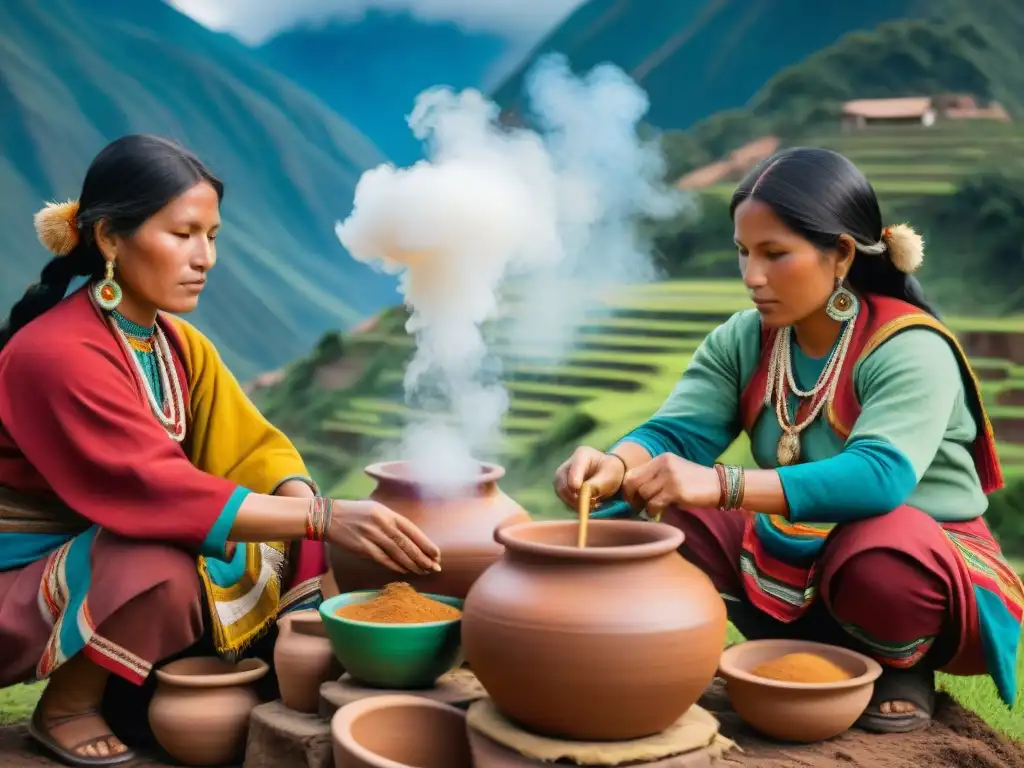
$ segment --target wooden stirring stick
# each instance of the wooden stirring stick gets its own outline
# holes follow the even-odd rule
[[[584,483],[580,489],[578,500],[578,531],[577,548],[585,548],[587,537],[587,529],[591,508],[592,489],[589,483]]]

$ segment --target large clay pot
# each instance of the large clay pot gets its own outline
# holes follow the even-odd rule
[[[534,522],[503,528],[495,536],[505,547],[504,557],[477,580],[465,601],[462,634],[465,657],[498,707],[513,720],[536,734],[572,740],[626,740],[660,733],[690,709],[713,679],[726,637],[726,608],[708,577],[677,554],[684,537],[678,529],[659,523],[596,520],[589,523],[587,548],[576,548],[577,524],[573,521]]]
[[[332,718],[331,725],[335,768],[473,768],[474,764],[468,743],[465,712],[450,705],[414,695],[388,694],[363,699],[340,708]]]
[[[495,531],[502,526],[530,520],[528,514],[498,487],[498,481],[504,474],[503,467],[482,463],[478,483],[461,497],[442,499],[427,496],[416,481],[408,462],[388,462],[369,466],[364,471],[378,483],[369,498],[386,506],[417,524],[441,550],[442,571],[424,576],[409,574],[400,576],[368,559],[336,547],[331,552],[332,570],[340,593],[381,588],[388,583],[400,579],[409,583],[419,591],[464,598],[477,577],[501,556],[503,547],[495,540]]]
[[[278,622],[279,631],[274,650],[274,665],[283,704],[294,711],[313,714],[319,711],[319,688],[322,683],[340,678],[344,671],[334,655],[319,610],[303,610],[284,615]]]
[[[217,657],[192,657],[175,661],[156,671],[157,686],[149,707],[149,722],[156,740],[167,753],[182,764],[193,766],[214,766],[238,764],[244,755],[251,711],[261,702],[252,685],[269,672],[269,666],[261,659],[247,659],[233,665]]]

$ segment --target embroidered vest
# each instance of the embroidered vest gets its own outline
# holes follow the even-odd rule
[[[854,383],[853,371],[858,362],[865,359],[886,341],[904,330],[922,327],[931,328],[942,335],[954,350],[965,386],[968,404],[978,426],[978,434],[972,446],[972,453],[984,493],[989,494],[1004,487],[1003,475],[997,454],[993,430],[982,400],[980,384],[959,341],[939,320],[910,303],[890,297],[870,295],[862,300],[848,351],[841,370],[834,398],[823,410],[826,420],[843,440],[849,436],[861,410]],[[771,351],[778,330],[761,325],[761,352],[757,368],[741,394],[740,407],[744,428],[750,435],[763,409]],[[828,394],[823,390],[814,398],[804,400],[793,420],[797,423],[805,417],[815,402]]]

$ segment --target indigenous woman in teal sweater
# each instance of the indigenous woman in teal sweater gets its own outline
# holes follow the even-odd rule
[[[1014,702],[1024,591],[983,520],[989,494],[1003,485],[992,433],[975,378],[962,349],[925,300],[912,273],[922,260],[923,242],[908,226],[884,227],[875,193],[865,177],[844,157],[828,150],[797,148],[774,155],[740,183],[731,204],[741,272],[755,308],[734,315],[705,339],[661,410],[605,453],[584,446],[559,468],[554,485],[561,498],[574,508],[582,483],[589,483],[597,500],[619,498],[634,511],[678,527],[686,534],[682,553],[710,577],[726,601],[731,619],[748,638],[799,637],[853,647],[877,658],[885,670],[860,727],[883,732],[909,731],[927,725],[934,709],[934,670],[963,675],[990,674],[1006,704]],[[742,430],[748,434],[758,471],[715,463]]]

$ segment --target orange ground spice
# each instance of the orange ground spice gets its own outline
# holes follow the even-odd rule
[[[846,670],[829,660],[819,655],[811,653],[792,653],[781,657],[763,662],[751,670],[751,674],[759,677],[786,682],[807,683],[833,683],[851,679],[853,676]]]
[[[390,624],[402,624],[423,623],[459,619],[463,613],[459,609],[420,594],[410,584],[403,582],[393,582],[386,585],[377,596],[365,602],[346,605],[336,611],[336,615],[353,620],[373,623]]]

